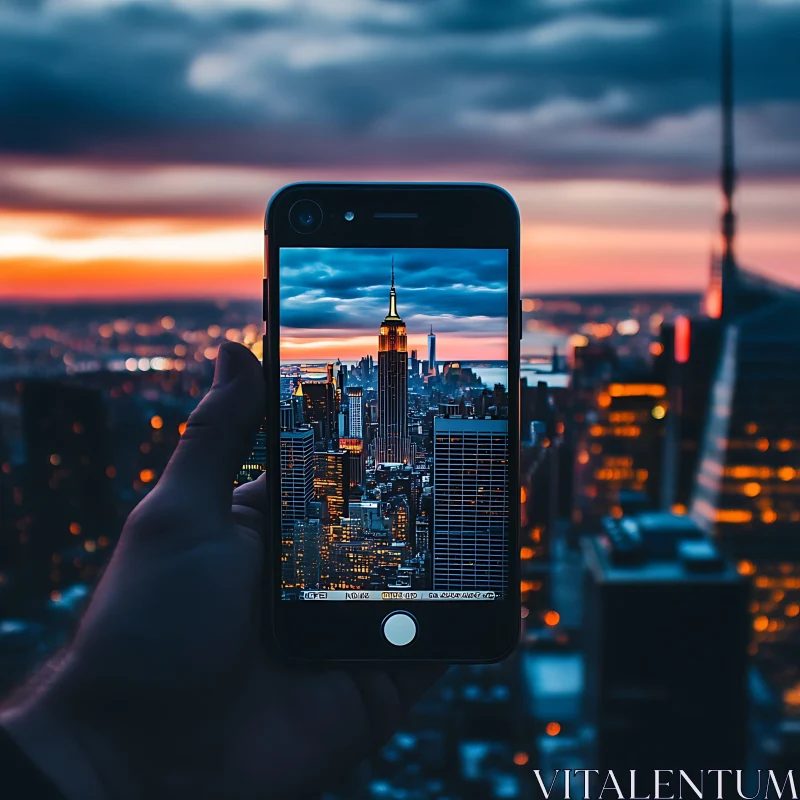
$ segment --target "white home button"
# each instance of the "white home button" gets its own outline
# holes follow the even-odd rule
[[[406,612],[398,611],[390,614],[384,619],[382,626],[384,636],[389,643],[396,646],[404,646],[409,644],[415,639],[417,632],[417,623],[413,616]]]

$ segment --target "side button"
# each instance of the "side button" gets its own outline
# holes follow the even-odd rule
[[[398,611],[390,614],[383,620],[382,626],[383,634],[387,641],[391,644],[398,647],[408,645],[416,638],[418,627],[415,618],[407,612]]]

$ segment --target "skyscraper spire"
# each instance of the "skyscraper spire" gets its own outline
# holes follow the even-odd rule
[[[394,260],[392,255],[391,268],[391,277],[390,300],[390,308],[386,319],[400,319],[397,311],[396,294],[396,290],[394,284]]]
[[[738,289],[738,272],[735,259],[734,244],[736,223],[733,203],[736,183],[734,136],[733,55],[733,39],[732,0],[722,0],[721,63],[721,97],[722,153],[721,180],[723,196],[723,211],[721,223],[722,243],[721,272],[722,316],[726,319],[730,319],[735,315]]]

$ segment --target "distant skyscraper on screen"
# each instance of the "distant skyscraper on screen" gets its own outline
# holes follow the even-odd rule
[[[431,324],[430,332],[428,336],[428,370],[429,374],[438,374],[436,363],[436,337],[432,330],[432,326]]]
[[[308,505],[314,498],[314,432],[309,426],[296,429],[280,431],[281,501],[282,539],[282,560],[284,585],[289,588],[294,584],[296,572],[295,561],[295,522],[305,523]]]
[[[315,432],[315,444],[322,449],[336,445],[338,438],[338,429],[336,423],[335,385],[331,378],[329,369],[329,375],[325,382],[315,381],[307,381],[302,384],[298,382],[296,393],[301,392],[304,399],[304,416],[305,422],[311,424]]]
[[[378,433],[375,443],[375,462],[402,462],[410,460],[410,440],[407,433],[408,405],[408,356],[406,326],[398,313],[396,292],[394,284],[394,265],[392,261],[392,274],[389,311],[380,327],[378,349]]]
[[[508,494],[508,420],[450,417],[434,417],[433,510],[433,569],[435,590],[465,590],[504,591],[508,570],[506,543],[508,536],[509,499]]]
[[[363,388],[360,386],[347,386],[348,408],[349,419],[348,420],[349,438],[354,439],[363,439],[364,418],[363,397]]]

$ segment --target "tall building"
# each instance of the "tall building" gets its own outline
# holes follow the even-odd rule
[[[42,607],[52,592],[59,592],[73,582],[88,580],[94,576],[77,564],[84,564],[87,553],[100,552],[116,533],[116,518],[111,478],[112,470],[111,438],[105,401],[100,391],[61,383],[32,381],[23,384],[21,401],[22,409],[22,428],[28,464],[28,479],[22,489],[22,499],[30,517],[30,525],[20,536],[19,557],[19,579],[32,611]],[[61,558],[68,549],[74,553],[73,557]]]
[[[354,541],[333,543],[330,547],[330,582],[328,588],[335,590],[360,590],[369,588],[370,577],[375,566],[375,544],[371,541],[358,540]]]
[[[338,358],[335,367],[335,371],[336,389],[342,394],[346,392],[347,378],[347,364],[343,365]]]
[[[437,375],[438,373],[438,367],[436,361],[436,337],[432,330],[432,326],[431,324],[430,332],[428,336],[428,353],[427,366],[428,374]]]
[[[283,581],[285,588],[291,588],[295,581],[294,544],[295,522],[305,522],[308,504],[314,499],[314,431],[309,427],[280,432],[281,498],[282,546]]]
[[[668,413],[667,390],[663,384],[637,381],[604,384],[596,391],[579,432],[575,466],[573,522],[583,530],[594,530],[604,516],[622,517],[623,512],[660,507],[662,449],[665,421]]]
[[[293,556],[296,586],[306,589],[314,589],[320,587],[321,561],[321,548],[323,533],[321,516],[322,512],[322,504],[315,502],[308,503],[306,519],[302,521],[295,521],[293,536]]]
[[[753,626],[757,643],[800,642],[800,473],[800,322],[800,302],[791,299],[745,315],[727,327],[713,393],[691,510],[697,522],[740,562],[740,570],[754,579]]]
[[[410,358],[409,367],[412,378],[419,378],[419,371],[420,363],[418,358],[418,354],[417,350],[412,349]]]
[[[325,448],[335,446],[338,438],[338,430],[336,416],[335,385],[330,379],[323,382],[311,382],[299,383],[295,395],[301,392],[304,399],[304,407],[303,412],[305,422],[311,425],[315,432],[315,443],[318,447]]]
[[[800,515],[800,418],[796,412],[800,402],[800,292],[740,267],[735,257],[733,88],[732,81],[732,31],[730,2],[723,3],[722,76],[722,255],[713,261],[706,311],[718,326],[716,356],[709,373],[711,383],[690,512],[697,523],[739,562],[740,573],[753,577],[754,591],[752,606],[753,652],[773,658],[776,649],[800,646],[800,537],[796,536]],[[800,696],[791,705],[800,706]]]
[[[238,485],[252,481],[258,478],[266,470],[266,420],[261,423],[255,438],[254,444],[246,462],[241,466],[234,484]],[[280,408],[281,420],[281,428],[284,429],[284,422],[288,422],[294,413],[290,404],[282,403]]]
[[[375,444],[375,460],[399,463],[410,460],[410,442],[407,431],[408,419],[408,359],[406,325],[398,314],[394,278],[394,265],[392,260],[392,275],[389,312],[380,327],[378,347],[378,434]]]
[[[349,422],[349,426],[348,438],[355,439],[363,439],[364,425],[363,388],[360,386],[347,386],[347,390]]]
[[[365,479],[365,474],[366,451],[364,445],[364,441],[360,438],[342,438],[339,442],[340,448],[348,453],[349,463],[349,478],[351,487],[359,486],[363,486]]]
[[[324,524],[340,524],[341,518],[346,514],[346,505],[350,488],[350,454],[343,449],[333,451],[318,451],[314,453],[315,468],[314,489],[315,499],[323,504],[322,517]]]
[[[691,776],[713,763],[739,768],[745,767],[747,734],[747,688],[748,584],[708,541],[690,519],[661,512],[605,521],[604,537],[584,538],[581,543],[586,566],[584,629],[586,636],[586,720],[592,727],[593,752],[586,759],[604,775],[606,771],[638,768],[643,778],[637,797],[654,796],[646,781],[665,764],[678,764]]]
[[[507,550],[509,508],[508,485],[508,421],[499,419],[471,419],[434,417],[433,432],[433,589],[501,591],[505,590],[508,573]]]

